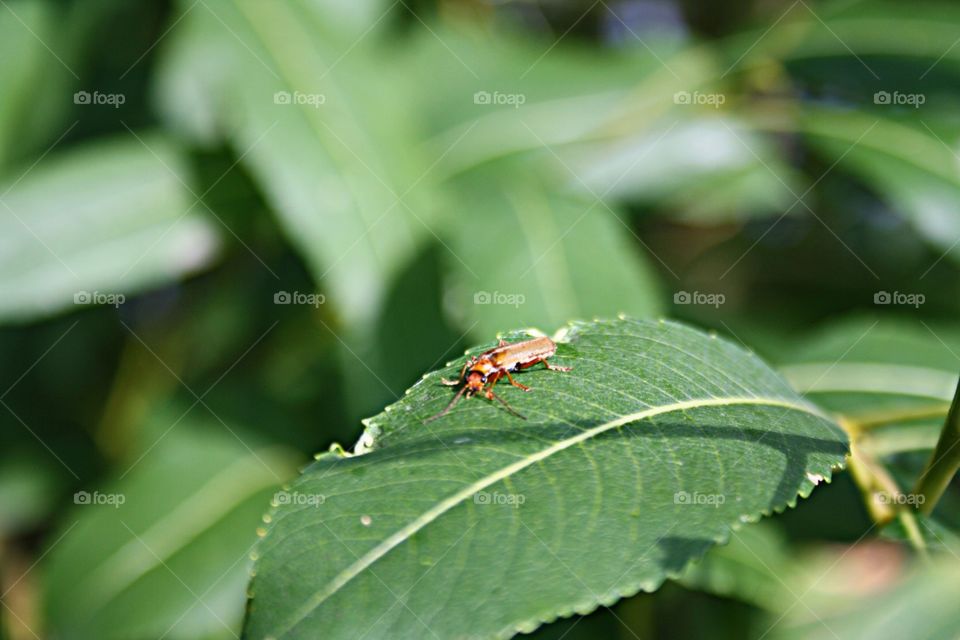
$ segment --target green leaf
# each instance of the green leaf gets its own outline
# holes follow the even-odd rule
[[[140,460],[127,460],[122,476],[108,486],[86,488],[73,499],[77,505],[65,515],[61,530],[50,535],[51,545],[44,564],[46,610],[55,632],[74,638],[129,638],[133,637],[210,638],[235,637],[242,619],[244,591],[250,565],[249,555],[264,502],[293,470],[290,453],[274,448],[249,449],[225,433],[206,434],[190,431],[190,424],[173,424],[176,428],[161,436]]]
[[[534,368],[515,376],[534,390],[526,394],[504,382],[496,391],[529,419],[523,420],[480,398],[465,400],[445,417],[423,425],[423,419],[443,409],[455,392],[439,384],[440,376],[457,376],[462,360],[428,375],[401,400],[370,420],[354,457],[323,454],[289,490],[305,496],[324,496],[320,506],[276,506],[258,549],[246,630],[249,638],[425,637],[507,637],[562,616],[584,613],[642,590],[652,591],[713,545],[729,538],[731,526],[792,505],[843,462],[847,442],[841,430],[801,399],[762,361],[725,341],[675,323],[623,319],[574,324],[559,336],[555,364],[574,367],[567,373]]]
[[[632,232],[623,216],[595,200],[568,194],[555,194],[532,179],[525,182],[497,179],[482,173],[462,188],[464,206],[469,212],[458,225],[452,251],[456,257],[449,260],[452,288],[450,305],[475,336],[489,337],[510,326],[558,326],[571,318],[585,319],[624,312],[636,317],[655,317],[662,308],[655,274],[637,242],[630,242]],[[482,240],[491,237],[491,230],[497,233],[491,242]]]
[[[70,84],[74,79],[67,65],[75,64],[69,52],[71,42],[77,31],[77,21],[70,21],[51,3],[10,0],[2,5],[0,13],[0,58],[11,62],[0,67],[0,170],[9,171],[19,162],[28,164],[34,160],[62,134],[74,127],[63,121],[63,116],[70,104]],[[88,12],[96,12],[98,8],[87,8]]]
[[[0,311],[0,321],[23,321],[80,304],[123,302],[118,296],[125,296],[175,280],[206,265],[213,257],[219,241],[214,228],[202,215],[184,182],[186,173],[182,158],[167,141],[147,135],[141,142],[128,134],[119,139],[94,143],[52,157],[6,187],[0,187]]]
[[[57,476],[57,470],[53,469],[47,460],[28,450],[15,450],[11,446],[0,458],[0,528],[0,536],[8,537],[38,525],[55,510],[57,495],[62,488],[63,483]]]
[[[921,121],[922,125],[904,123],[860,111],[843,111],[827,109],[811,109],[800,125],[816,147],[833,161],[842,161],[845,170],[855,174],[874,190],[928,242],[940,252],[960,262],[960,249],[955,240],[960,234],[960,218],[954,205],[960,194],[960,172],[957,168],[959,162],[956,150],[957,127],[943,127],[932,120],[939,131],[926,122],[928,115]]]
[[[871,640],[877,638],[924,638],[942,640],[954,639],[960,623],[956,602],[960,594],[956,577],[960,566],[954,553],[939,553],[931,557],[931,562],[907,562],[894,545],[867,544],[821,554],[822,558],[808,557],[805,564],[807,579],[791,584],[797,603],[786,617],[773,617],[768,625],[762,625],[767,637],[778,639],[824,640],[829,639]]]
[[[736,598],[767,610],[782,613],[793,600],[788,585],[792,580],[790,576],[796,572],[795,560],[788,550],[786,542],[774,526],[757,523],[732,532],[729,544],[711,549],[702,560],[691,566],[677,582],[689,588],[697,589],[719,596]]]
[[[293,245],[302,253],[316,282],[328,292],[328,301],[350,322],[369,321],[375,316],[391,277],[414,257],[431,231],[436,202],[424,196],[429,184],[428,165],[417,150],[411,91],[402,77],[382,72],[368,51],[375,38],[369,35],[344,44],[327,35],[336,28],[320,7],[297,3],[264,3],[245,0],[214,0],[194,9],[189,2],[182,3],[185,14],[174,35],[156,93],[160,106],[170,123],[203,142],[225,138],[259,185]]]
[[[569,167],[579,177],[573,188],[584,188],[608,199],[629,198],[639,202],[659,204],[670,210],[674,219],[704,224],[715,225],[761,215],[769,215],[789,209],[803,189],[803,179],[781,156],[770,142],[732,117],[707,117],[678,119],[680,115],[671,113],[661,127],[597,144],[584,145],[570,153]]]
[[[750,131],[742,132],[731,110],[677,103],[676,94],[696,92],[729,95],[726,87],[713,85],[721,72],[711,51],[651,34],[642,46],[609,49],[577,48],[571,41],[559,47],[505,30],[480,33],[438,25],[435,30],[421,34],[403,71],[438,89],[419,96],[434,138],[429,141],[432,151],[447,158],[437,171],[456,174],[518,155],[531,164],[518,167],[525,175],[533,164],[552,174],[554,182],[612,203],[625,197],[662,204],[681,218],[707,224],[782,211],[801,190],[799,177],[781,158],[775,147]],[[514,101],[497,105],[493,100],[498,94]],[[478,102],[486,93],[491,103]]]
[[[853,317],[829,325],[797,344],[792,355],[784,358],[778,368],[798,391],[825,408],[855,420],[873,421],[888,416],[908,419],[925,411],[932,412],[932,421],[941,423],[956,387],[960,336],[954,328],[902,319],[888,318]]]

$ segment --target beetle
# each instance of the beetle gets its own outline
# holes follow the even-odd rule
[[[556,354],[557,346],[549,337],[539,337],[512,344],[500,339],[498,345],[476,356],[469,357],[456,380],[441,379],[442,384],[449,386],[463,385],[445,409],[424,421],[426,423],[446,415],[464,394],[468,398],[481,394],[490,400],[497,400],[513,415],[526,419],[492,391],[493,387],[502,377],[506,377],[512,385],[528,392],[531,388],[514,380],[511,374],[543,362],[547,369],[555,371],[568,372],[571,368],[551,364],[546,360]]]

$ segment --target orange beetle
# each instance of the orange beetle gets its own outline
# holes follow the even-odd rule
[[[426,423],[446,415],[464,394],[468,398],[480,394],[491,400],[497,399],[512,414],[524,419],[526,418],[514,410],[501,398],[493,393],[493,388],[498,380],[505,376],[511,384],[525,391],[530,391],[530,387],[516,382],[510,374],[543,362],[547,369],[565,372],[570,371],[571,367],[564,367],[550,364],[547,359],[555,354],[557,346],[549,337],[539,337],[517,343],[510,344],[501,339],[497,346],[469,359],[465,364],[456,380],[441,379],[443,384],[449,386],[463,385],[445,409],[424,421]]]

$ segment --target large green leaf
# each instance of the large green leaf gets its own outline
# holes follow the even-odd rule
[[[124,296],[171,281],[206,265],[215,254],[219,238],[186,186],[184,160],[168,141],[149,135],[140,141],[127,134],[122,138],[95,143],[52,157],[0,191],[0,320],[22,320],[59,311],[79,303],[121,303]]]
[[[73,129],[75,124],[64,120],[71,103],[71,96],[75,73],[71,67],[80,68],[76,61],[75,43],[81,39],[88,19],[101,13],[104,3],[86,7],[75,15],[51,3],[10,0],[0,6],[0,58],[10,62],[0,67],[0,172],[14,172],[17,164],[30,164],[61,137]]]
[[[685,44],[673,38],[647,34],[643,45],[631,38],[619,49],[581,49],[570,43],[555,47],[549,42],[517,37],[508,30],[478,33],[465,28],[454,30],[441,26],[420,35],[404,68],[421,82],[439,88],[419,96],[429,129],[436,132],[428,144],[433,151],[447,155],[438,172],[456,174],[505,158],[522,157],[533,165],[553,175],[554,182],[612,203],[627,197],[661,204],[688,220],[710,222],[781,210],[793,202],[790,190],[799,193],[799,180],[774,147],[750,131],[741,132],[729,108],[684,104],[678,96],[706,93],[726,99],[730,92],[714,83],[722,72],[710,50]]]
[[[717,542],[726,541],[733,525],[794,504],[843,462],[847,440],[838,428],[798,396],[762,361],[725,341],[674,323],[623,319],[574,324],[559,337],[555,363],[574,367],[569,373],[536,369],[517,375],[534,389],[528,395],[504,383],[497,391],[529,419],[523,420],[482,399],[465,400],[444,418],[423,425],[422,420],[443,408],[454,392],[438,383],[441,375],[456,376],[460,361],[428,375],[401,400],[370,420],[354,457],[323,454],[288,491],[324,498],[321,507],[275,507],[258,552],[246,630],[250,638],[367,637],[507,637],[561,616],[584,613],[641,590],[653,590]]]
[[[170,44],[157,91],[158,101],[171,123],[201,140],[227,139],[241,162],[253,175],[294,246],[302,253],[317,283],[328,293],[328,302],[350,321],[369,321],[376,315],[390,279],[412,259],[433,231],[432,217],[438,203],[423,195],[429,184],[429,165],[417,150],[411,89],[401,78],[382,71],[368,52],[376,38],[368,33],[341,42],[332,13],[304,3],[267,3],[244,0],[214,0],[194,9],[189,2],[183,2],[184,15]]]
[[[500,179],[482,172],[473,181],[460,186],[468,213],[458,226],[452,246],[458,258],[448,261],[453,291],[447,302],[456,315],[463,316],[462,325],[473,328],[472,335],[488,337],[510,326],[558,326],[571,318],[585,319],[624,312],[636,317],[655,317],[662,308],[654,271],[638,243],[623,216],[598,201],[571,194],[555,194],[533,179],[521,181]]]
[[[250,566],[249,555],[262,512],[262,504],[293,471],[293,461],[289,452],[273,447],[247,447],[226,433],[190,432],[198,424],[190,420],[178,424],[172,420],[160,423],[156,447],[146,450],[141,460],[127,460],[122,477],[106,486],[88,487],[73,498],[77,505],[65,515],[61,529],[50,537],[50,549],[44,560],[46,612],[57,637],[86,638],[218,638],[235,637],[242,617],[244,587]],[[222,429],[215,422],[209,428]]]
[[[954,205],[960,194],[960,176],[957,153],[952,147],[956,144],[957,126],[944,127],[931,119],[935,129],[926,120],[931,118],[926,113],[920,124],[899,121],[859,111],[844,111],[820,108],[811,110],[799,125],[819,150],[841,165],[843,169],[856,175],[875,191],[927,241],[939,251],[955,260],[960,260],[960,251],[957,241],[960,236],[960,218]]]
[[[780,532],[767,521],[742,528],[733,532],[729,544],[713,548],[698,562],[692,565],[678,581],[685,586],[728,598],[736,598],[767,610],[782,613],[792,600],[789,587],[793,575],[798,569]]]
[[[957,372],[960,365],[960,338],[955,329],[935,324],[892,318],[852,317],[826,326],[796,346],[792,355],[784,358],[779,369],[797,390],[826,409],[856,420],[902,415],[907,417],[929,411],[935,422],[942,422],[957,384]]]

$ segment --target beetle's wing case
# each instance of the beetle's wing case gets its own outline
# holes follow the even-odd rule
[[[517,343],[509,344],[494,349],[487,353],[487,357],[497,366],[510,369],[517,365],[552,356],[556,351],[556,345],[549,337],[539,337]]]

